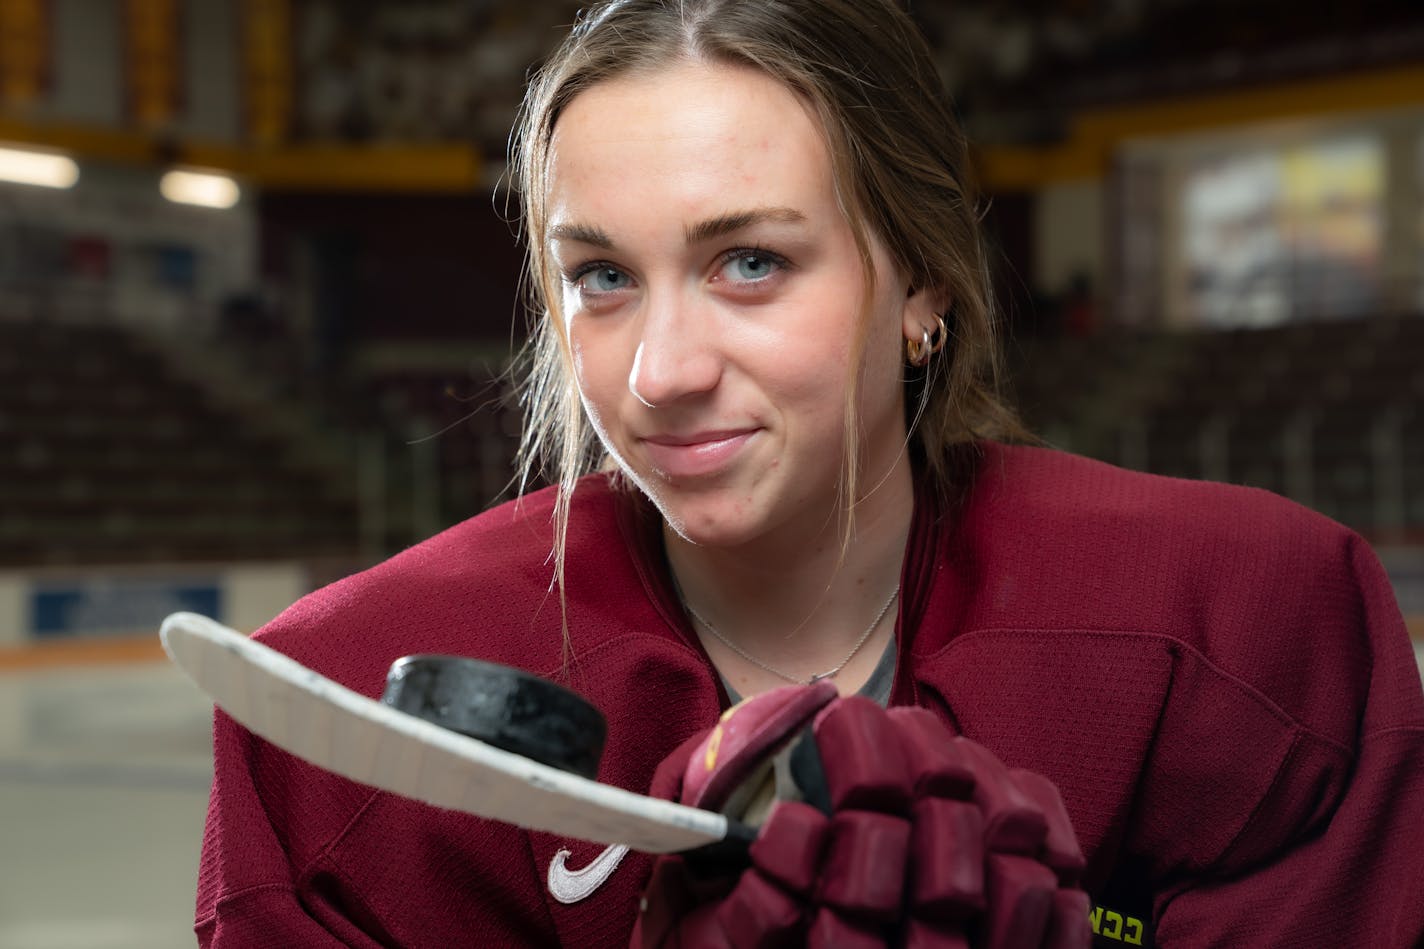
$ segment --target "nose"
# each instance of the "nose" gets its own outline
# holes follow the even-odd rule
[[[629,390],[640,402],[650,407],[668,406],[684,399],[712,391],[720,381],[723,363],[715,323],[715,315],[709,309],[675,295],[668,295],[659,300],[649,299],[628,381]]]

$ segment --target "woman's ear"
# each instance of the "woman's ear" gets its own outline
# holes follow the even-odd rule
[[[906,300],[902,313],[902,332],[906,340],[918,343],[924,338],[924,334],[928,333],[932,339],[942,324],[941,319],[949,311],[951,300],[949,293],[942,289],[912,286],[908,288]]]

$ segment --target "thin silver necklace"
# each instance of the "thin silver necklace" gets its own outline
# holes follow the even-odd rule
[[[860,636],[847,656],[837,665],[828,671],[812,675],[808,678],[788,673],[773,666],[752,655],[726,637],[712,624],[698,613],[683,598],[683,605],[687,612],[718,641],[742,658],[763,670],[789,682],[809,685],[821,680],[833,678],[855,657],[879,625],[898,596],[899,588],[898,582],[890,595],[871,623]]]

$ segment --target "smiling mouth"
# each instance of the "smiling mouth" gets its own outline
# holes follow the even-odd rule
[[[676,479],[706,477],[724,473],[760,429],[739,429],[741,430],[705,432],[686,435],[656,435],[643,439],[645,451],[654,468],[665,477]]]

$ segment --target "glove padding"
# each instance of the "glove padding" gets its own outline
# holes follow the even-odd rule
[[[833,683],[775,689],[730,708],[716,727],[684,743],[658,767],[651,794],[723,813],[756,829],[750,848],[723,845],[657,859],[633,934],[632,946],[667,949],[794,946],[831,947],[1085,947],[1091,943],[1088,896],[1074,886],[1086,864],[1054,783],[1032,772],[1007,768],[987,749],[950,731],[931,711],[908,706],[887,710],[862,697],[839,698]]]

